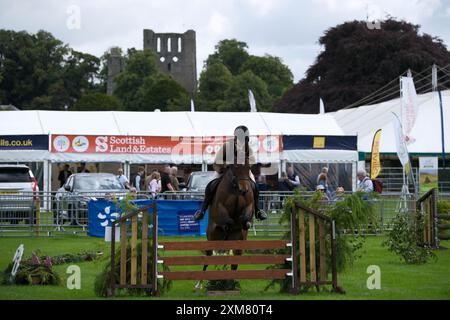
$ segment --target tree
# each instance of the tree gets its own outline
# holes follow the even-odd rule
[[[155,53],[150,50],[142,51],[130,51],[126,57],[126,70],[119,75],[116,79],[117,86],[114,93],[123,103],[125,110],[132,111],[153,111],[158,108],[164,111],[168,111],[169,102],[178,99],[181,101],[188,99],[188,94],[185,89],[169,76],[160,73],[157,69],[156,61],[157,57]],[[172,108],[175,105],[171,104]]]
[[[211,65],[201,73],[199,83],[198,106],[198,110],[205,111],[217,111],[218,105],[222,104],[226,97],[226,93],[233,83],[233,76],[229,70],[224,64],[218,62]]]
[[[244,42],[237,41],[235,38],[230,40],[226,39],[219,42],[219,43],[215,48],[215,53],[209,56],[206,63],[207,67],[216,63],[221,63],[226,66],[233,75],[239,74],[241,67],[246,61],[248,59],[249,55],[247,51],[248,45]]]
[[[355,21],[342,24],[330,29],[320,38],[319,43],[324,47],[324,51],[318,56],[316,61],[308,70],[305,78],[285,94],[281,100],[275,104],[273,110],[277,112],[300,113],[319,113],[319,97],[323,98],[327,106],[327,111],[336,111],[358,101],[389,83],[410,68],[416,71],[423,71],[434,63],[442,66],[450,64],[450,54],[441,40],[426,34],[419,35],[419,26],[403,21],[397,21],[393,19],[383,20],[381,30],[369,30],[365,21]],[[391,99],[396,96],[391,95],[379,100],[379,102]]]
[[[72,110],[79,111],[119,111],[123,110],[123,106],[121,102],[118,98],[114,96],[110,96],[104,93],[96,92],[89,92],[91,93],[84,94],[75,104]]]
[[[266,54],[264,57],[250,56],[242,66],[241,69],[241,73],[248,71],[252,71],[257,76],[263,80],[267,84],[269,93],[273,99],[280,99],[285,92],[293,86],[293,75],[288,66],[284,65],[280,58]]]
[[[226,97],[221,105],[219,105],[218,110],[224,112],[249,112],[250,108],[248,94],[249,89],[253,91],[259,112],[270,111],[273,102],[268,92],[267,84],[262,79],[255,75],[250,71],[246,71],[246,72],[235,77],[232,84],[226,93]]]
[[[39,109],[62,110],[66,104],[70,107],[80,98],[83,92],[94,89],[100,61],[91,55],[75,51],[49,33],[41,30],[35,34],[30,34],[24,31],[18,32],[7,30],[0,30],[0,97],[2,103],[13,104],[22,109]]]

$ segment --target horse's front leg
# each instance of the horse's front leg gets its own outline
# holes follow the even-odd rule
[[[198,281],[195,287],[195,291],[198,291],[203,289],[203,281],[201,280],[199,281]],[[206,251],[206,256],[209,257],[213,255],[213,251]],[[203,270],[203,272],[206,272],[209,266],[208,265],[204,265]]]
[[[236,256],[241,256],[243,255],[243,251],[241,250],[235,250],[234,252],[233,250],[233,255]],[[231,270],[236,271],[238,270],[238,265],[232,265],[231,268]]]

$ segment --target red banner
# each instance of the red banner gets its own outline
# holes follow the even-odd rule
[[[168,137],[119,136],[99,136],[51,135],[51,153],[72,153],[95,154],[135,154],[158,155],[186,155],[215,154],[229,137],[210,137],[200,138],[182,137],[178,138]],[[250,144],[255,153],[262,154],[273,154],[280,153],[282,149],[282,141],[280,136],[259,136],[251,138]]]

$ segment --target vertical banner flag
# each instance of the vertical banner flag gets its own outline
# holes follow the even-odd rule
[[[439,183],[438,176],[438,157],[420,157],[419,162],[420,170],[419,168],[420,182],[420,193],[426,193],[432,189],[437,188]]]
[[[410,134],[416,122],[418,115],[418,103],[417,94],[413,78],[411,77],[401,77],[402,98],[401,102],[402,108],[402,123],[405,137],[404,137],[407,144],[408,145],[414,142],[415,140]]]
[[[442,94],[440,90],[439,89],[438,93],[440,105],[441,123],[441,132],[442,152],[443,166],[445,169],[446,165],[446,158],[445,139],[445,130],[444,111],[443,102],[442,98]]]
[[[195,105],[193,99],[191,99],[191,112],[195,112]]]
[[[253,93],[250,89],[248,92],[249,96],[250,110],[250,112],[254,112],[253,113],[257,112],[257,110],[256,101]]]
[[[376,132],[376,133],[374,137],[372,148],[371,163],[371,179],[377,179],[381,172],[380,150],[380,144],[382,131],[381,129]]]
[[[393,124],[394,128],[394,132],[396,140],[397,152],[399,158],[406,173],[409,174],[411,173],[411,166],[410,159],[405,139],[404,138],[403,130],[401,122],[398,116],[394,113],[393,112],[394,117]]]
[[[324,102],[323,101],[321,97],[320,99],[320,114],[322,115],[326,113],[325,108]]]

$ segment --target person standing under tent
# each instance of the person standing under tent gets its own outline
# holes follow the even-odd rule
[[[172,185],[172,182],[170,177],[171,171],[171,169],[169,165],[166,165],[161,175],[161,193],[172,192],[174,192],[175,191]]]
[[[170,176],[171,180],[171,184],[175,192],[176,190],[176,192],[180,191],[179,185],[178,174],[178,168],[175,166],[174,165],[171,169],[171,173]]]
[[[124,188],[129,189],[131,188],[128,178],[124,175],[124,172],[122,168],[119,168],[117,172],[117,176],[116,176],[119,182],[121,183]]]
[[[294,168],[292,165],[291,167],[289,167],[287,171],[288,179],[293,189],[299,188],[301,185],[300,179],[298,175],[295,173]]]
[[[158,197],[157,196],[161,191],[161,174],[160,176],[159,172],[153,172],[151,176],[150,177],[150,181],[148,186],[148,190],[152,197],[154,198]]]
[[[139,167],[139,171],[138,172],[133,178],[132,182],[132,186],[136,189],[138,193],[142,191],[144,191],[145,179],[145,168],[143,167]]]
[[[86,163],[80,163],[80,168],[78,169],[78,173],[90,173],[90,172],[86,167]]]
[[[72,173],[70,170],[70,166],[67,164],[65,164],[64,167],[64,169],[60,171],[58,178],[58,181],[60,181],[60,187],[64,187],[63,186],[67,180],[72,174]]]
[[[362,170],[358,172],[357,175],[359,182],[358,189],[357,187],[357,192],[370,193],[374,192],[374,188],[372,180],[369,178],[367,172],[364,170]]]

